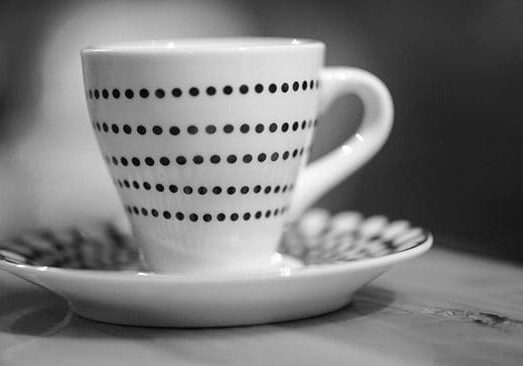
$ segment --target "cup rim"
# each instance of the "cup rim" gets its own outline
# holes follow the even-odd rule
[[[174,38],[170,39],[142,40],[115,42],[86,47],[81,50],[81,54],[150,54],[163,53],[172,54],[200,54],[211,53],[277,51],[288,51],[300,49],[323,49],[325,46],[323,42],[311,39],[303,38],[267,37],[218,37],[214,38]]]

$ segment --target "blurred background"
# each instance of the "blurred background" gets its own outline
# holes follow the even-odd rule
[[[347,65],[367,69],[381,78],[390,88],[395,104],[395,124],[391,137],[379,155],[357,173],[317,203],[335,212],[349,209],[361,211],[367,215],[382,214],[399,219],[405,218],[434,231],[437,244],[523,263],[523,246],[518,238],[523,206],[523,131],[519,101],[523,88],[523,2],[513,0],[437,1],[345,1],[341,0],[187,1],[26,1],[1,0],[0,5],[0,237],[6,237],[36,226],[63,226],[89,220],[118,217],[123,214],[102,161],[88,119],[82,84],[79,49],[89,45],[120,40],[215,36],[282,36],[320,39],[328,45],[326,65]],[[313,158],[321,156],[340,143],[357,127],[363,108],[356,97],[338,100],[329,114],[320,120]]]

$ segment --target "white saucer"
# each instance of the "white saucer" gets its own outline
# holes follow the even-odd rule
[[[257,272],[232,275],[194,276],[155,274],[139,271],[138,256],[133,241],[113,224],[108,223],[90,228],[35,232],[0,243],[0,269],[32,282],[66,298],[75,313],[86,318],[111,323],[145,326],[180,327],[230,326],[265,323],[309,317],[338,309],[349,303],[354,292],[400,262],[416,257],[428,250],[432,243],[432,236],[425,230],[413,227],[406,221],[390,221],[381,215],[365,219],[359,213],[347,212],[332,216],[322,210],[314,210],[305,215],[300,222],[289,227],[280,246],[280,253],[286,258],[278,272]],[[284,263],[301,261],[301,266],[288,266]]]

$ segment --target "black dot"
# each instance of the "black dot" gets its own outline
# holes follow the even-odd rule
[[[99,99],[100,95],[99,90],[97,89],[94,90],[94,95],[96,99]]]
[[[260,219],[262,217],[262,213],[261,211],[257,211],[255,214],[255,218],[258,219]]]
[[[225,214],[221,213],[220,212],[217,216],[217,220],[220,221],[220,222],[225,220],[226,216]]]
[[[216,94],[216,88],[212,86],[208,86],[210,87],[207,87],[206,92],[208,95],[212,96]]]
[[[190,221],[194,222],[198,221],[198,215],[194,213],[190,214],[189,217]]]
[[[188,125],[187,131],[189,134],[194,135],[198,133],[198,127],[194,125],[190,125],[189,127]]]
[[[193,192],[193,188],[190,186],[186,186],[183,188],[183,192],[186,194],[192,194]]]
[[[139,125],[136,130],[137,130],[137,132],[141,135],[145,135],[146,133],[146,129],[143,125]]]
[[[151,212],[152,216],[157,217],[159,216],[159,212],[155,209],[152,209]]]
[[[128,99],[132,99],[134,96],[134,92],[130,89],[126,89],[125,91],[125,95]]]
[[[251,154],[247,154],[243,156],[243,162],[246,163],[250,163],[252,160],[252,156]]]
[[[116,124],[112,124],[111,129],[114,132],[112,133],[118,134],[119,132],[119,128]]]
[[[146,182],[144,182],[143,185],[144,189],[149,190],[151,189],[151,187],[150,183]]]
[[[223,128],[223,131],[226,133],[232,133],[234,130],[234,126],[230,124],[226,124]]]
[[[130,188],[130,184],[128,180],[124,180],[123,183],[126,188]]]
[[[120,161],[123,166],[127,166],[128,164],[128,160],[124,157],[123,156],[120,160]]]
[[[176,185],[172,184],[170,185],[169,186],[169,191],[172,193],[177,193],[178,191],[178,187]]]
[[[108,99],[109,97],[109,93],[107,89],[103,89],[102,94],[102,95],[104,99]]]
[[[283,92],[285,93],[288,92],[289,88],[289,85],[287,83],[283,83],[281,86],[282,93]]]
[[[165,188],[164,187],[162,184],[159,183],[155,185],[156,190],[159,192],[163,192]]]
[[[292,154],[292,157],[295,158],[296,157],[298,153],[298,149],[295,149]]]
[[[265,213],[265,217],[268,218],[271,216],[271,211],[269,210],[268,209]]]
[[[232,94],[233,90],[234,89],[230,86],[228,85],[223,88],[223,93],[227,95],[228,95]]]
[[[299,83],[298,81],[294,81],[293,84],[293,86],[292,87],[294,91],[297,91],[299,88]]]
[[[270,132],[275,132],[277,129],[277,124],[275,123],[271,123],[269,127]]]
[[[250,126],[247,124],[242,124],[240,128],[240,131],[243,133],[248,133],[250,129]]]
[[[256,83],[255,90],[258,93],[262,93],[264,89],[263,85],[258,83],[257,85]]]
[[[210,222],[212,220],[212,216],[209,214],[204,214],[203,216],[203,220],[206,222]]]
[[[301,126],[302,130],[303,130],[305,129],[307,125],[307,121],[305,120],[303,120]]]
[[[163,128],[160,126],[159,125],[155,125],[152,129],[153,133],[156,135],[161,135],[163,132]]]
[[[295,131],[299,128],[299,122],[297,121],[295,121],[292,126],[292,130]]]
[[[255,193],[259,193],[261,190],[261,186],[259,185],[255,185],[253,188],[253,192]]]
[[[132,184],[135,189],[139,189],[139,183],[137,181],[133,181]]]
[[[130,126],[127,124],[126,123],[123,127],[123,129],[124,133],[129,134],[131,134],[132,130]]]
[[[274,189],[274,193],[279,193],[280,189],[280,187],[278,184]]]
[[[147,209],[143,208],[142,207],[141,212],[143,216],[147,216],[148,214],[148,213]]]
[[[198,192],[200,195],[204,195],[207,194],[208,190],[206,187],[202,186],[198,188]]]
[[[274,211],[273,215],[276,216],[279,214],[279,210],[277,207]]]
[[[169,130],[170,134],[175,136],[179,134],[180,133],[180,129],[179,128],[175,126],[171,126]]]
[[[198,165],[203,163],[204,159],[201,155],[197,155],[193,157],[193,162]]]
[[[284,185],[282,189],[282,191],[284,194],[287,190],[287,185]]]
[[[247,194],[249,191],[249,187],[247,186],[243,186],[240,190],[241,193],[243,194]]]
[[[189,94],[194,97],[199,95],[199,89],[195,87],[191,87],[189,90]]]
[[[102,125],[103,130],[104,132],[108,132],[109,128],[107,123],[104,122]]]
[[[138,158],[134,157],[131,160],[133,165],[136,166],[140,166],[140,160]]]
[[[164,211],[163,213],[163,217],[166,219],[170,219],[171,217],[171,213],[168,211]]]
[[[302,84],[302,89],[305,90],[307,89],[307,81],[303,81]]]
[[[177,98],[181,96],[182,94],[182,90],[179,88],[173,88],[171,92],[172,96]]]
[[[112,94],[115,99],[119,99],[120,95],[120,91],[119,90],[115,88],[114,90],[113,88]]]
[[[215,133],[217,129],[216,130],[216,126],[212,125],[208,125],[205,129],[208,134],[213,134]]]
[[[286,123],[282,124],[281,129],[283,132],[287,132],[289,128],[289,123],[285,122]]]
[[[122,182],[118,179],[117,178],[117,183],[120,188],[123,188],[123,186]]]
[[[112,161],[114,165],[118,165],[118,161],[116,157],[113,156],[112,159]]]
[[[175,215],[176,217],[179,221],[183,221],[184,219],[184,214],[181,212],[177,212]]]
[[[264,190],[264,193],[268,194],[270,193],[272,188],[270,187],[272,186],[266,186]]]
[[[179,156],[176,158],[176,162],[180,165],[182,165],[186,164],[187,160],[186,158],[182,156]]]
[[[139,208],[135,206],[133,206],[133,209],[134,213],[138,215],[139,213]]]
[[[302,156],[304,152],[304,148],[302,147],[299,152],[299,156]]]
[[[264,129],[264,125],[260,123],[256,125],[255,130],[258,133],[262,133]]]
[[[149,94],[149,91],[147,89],[143,88],[141,89],[140,89],[139,93],[140,97],[144,98],[148,98]]]
[[[269,92],[271,93],[275,93],[277,91],[277,87],[276,84],[272,83],[269,86]]]
[[[93,97],[93,93],[91,89],[89,89],[88,94],[90,99],[94,98]]]
[[[279,155],[277,152],[275,152],[271,154],[271,161],[276,161],[278,159]]]
[[[231,195],[235,194],[236,190],[236,188],[232,186],[231,186],[227,188],[227,192],[230,196]]]
[[[144,160],[146,164],[146,165],[151,166],[155,165],[154,164],[154,159],[150,157],[146,157]]]
[[[243,219],[245,221],[246,221],[250,220],[251,216],[251,214],[247,212],[245,214],[244,212]]]
[[[287,160],[289,156],[289,151],[285,151],[282,155],[283,160]]]
[[[168,166],[170,163],[170,159],[167,157],[161,157],[159,161],[160,161],[160,164],[164,166]]]
[[[216,187],[213,187],[212,192],[217,195],[221,194],[222,192],[222,188],[218,186],[214,186]]]
[[[230,217],[231,221],[237,221],[239,217],[240,216],[236,213],[232,213]]]
[[[98,131],[101,131],[101,126],[99,122],[96,122],[96,127]]]
[[[232,154],[227,157],[227,162],[231,164],[234,164],[237,160],[237,159],[236,155]]]
[[[155,96],[160,99],[161,99],[165,97],[165,92],[164,90],[159,88],[160,89],[156,89],[155,94]]]
[[[248,86],[246,85],[241,85],[239,89],[241,94],[247,94],[249,90]]]
[[[210,159],[211,163],[216,164],[218,164],[219,163],[221,159],[220,156],[216,155],[212,155]]]
[[[258,156],[258,161],[261,162],[265,161],[267,157],[265,153],[260,153]]]
[[[310,89],[313,89],[314,87],[314,80],[310,80],[309,85]]]

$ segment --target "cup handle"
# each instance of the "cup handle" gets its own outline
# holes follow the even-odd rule
[[[355,94],[362,100],[364,111],[362,123],[356,133],[340,146],[321,158],[311,163],[299,174],[290,210],[290,219],[294,220],[307,208],[325,193],[351,174],[374,156],[385,142],[391,130],[393,117],[393,106],[390,94],[384,83],[375,76],[363,70],[346,67],[334,67],[323,69],[320,74],[320,85],[319,115],[323,114],[334,100],[344,94]]]

